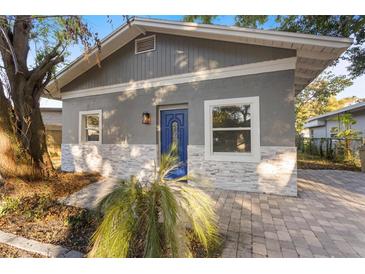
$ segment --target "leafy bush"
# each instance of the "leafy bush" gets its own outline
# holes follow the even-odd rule
[[[175,179],[171,179],[167,176],[170,172],[178,167],[178,159],[172,148],[170,153],[162,156],[160,168],[156,169],[151,181],[145,184],[135,178],[129,180],[121,181],[119,187],[101,201],[99,208],[103,215],[102,221],[92,238],[93,247],[88,257],[192,257],[194,248],[190,239],[194,238],[206,250],[207,254],[217,246],[219,242],[217,223],[213,202],[209,196],[199,189],[189,186],[185,181],[194,179],[187,176]]]
[[[12,213],[14,214],[18,214],[22,215],[28,219],[38,219],[48,214],[48,210],[58,201],[52,199],[47,196],[41,196],[37,195],[23,197],[19,198],[14,198],[10,196],[5,196],[0,204],[0,216],[6,214]]]
[[[4,196],[0,201],[0,217],[12,212],[16,210],[19,206],[19,200],[20,199],[7,196]]]

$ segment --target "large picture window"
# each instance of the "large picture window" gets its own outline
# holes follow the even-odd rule
[[[79,142],[82,143],[101,143],[102,133],[102,111],[100,110],[95,110],[91,111],[84,111],[80,112],[79,119]]]
[[[242,161],[260,161],[259,119],[259,101],[258,97],[249,97],[247,98],[239,98],[205,101],[205,154],[206,158],[211,160]]]

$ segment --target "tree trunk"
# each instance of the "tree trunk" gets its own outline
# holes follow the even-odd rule
[[[34,99],[26,101],[22,96],[15,102],[18,106],[15,110],[17,111],[16,115],[19,119],[15,119],[12,106],[5,96],[3,91],[0,90],[0,173],[7,177],[9,176],[38,177],[41,175],[50,175],[53,171],[53,166],[48,151],[46,141],[46,134],[38,102],[34,103]],[[25,85],[20,84],[23,88]]]
[[[31,118],[32,122],[30,126],[30,143],[29,150],[30,154],[35,162],[37,168],[38,168],[44,173],[50,174],[54,170],[53,165],[49,155],[46,140],[46,133],[44,124],[42,118],[40,109],[38,104],[33,107]]]
[[[12,126],[13,122],[11,105],[5,96],[0,82],[0,160],[0,174],[6,177],[12,174],[17,173],[16,148],[17,144],[16,140],[16,136],[14,132],[14,128]]]
[[[17,133],[22,145],[28,152],[32,160],[32,164],[36,172],[48,176],[54,170],[48,151],[46,141],[46,133],[45,128],[41,114],[39,103],[39,98],[34,98],[34,96],[27,96],[27,94],[37,93],[41,93],[37,91],[39,85],[31,86],[24,80],[24,84],[20,78],[17,87],[17,94],[25,94],[26,96],[18,96],[15,103],[18,106],[14,109],[17,111],[18,123],[18,128]]]

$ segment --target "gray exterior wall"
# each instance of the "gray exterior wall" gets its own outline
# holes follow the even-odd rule
[[[79,111],[103,109],[103,144],[119,144],[125,142],[129,144],[157,144],[156,124],[157,120],[157,106],[173,104],[187,104],[189,112],[189,145],[204,145],[204,100],[256,96],[260,96],[260,133],[262,146],[295,146],[294,138],[295,134],[294,123],[295,118],[294,107],[294,70],[267,73],[191,83],[154,88],[147,90],[140,90],[71,99],[63,100],[63,144],[78,144],[79,116]],[[141,121],[143,112],[150,112],[152,116],[152,125],[143,125]]]
[[[322,127],[317,127],[311,128],[312,132],[312,134],[310,134],[310,137],[317,138],[325,138],[327,137],[326,132],[326,127],[324,126]]]
[[[52,126],[50,125],[62,126],[62,112],[60,111],[43,111],[41,108],[41,113],[43,121],[45,126]]]
[[[85,73],[77,78],[61,89],[61,91],[71,91],[121,83],[125,82],[142,80],[171,75],[193,72],[201,70],[245,64],[284,58],[296,56],[295,50],[268,47],[212,40],[161,34],[156,34],[156,50],[151,52],[135,55],[134,40],[129,43],[105,59],[101,63],[101,67],[95,66]]]

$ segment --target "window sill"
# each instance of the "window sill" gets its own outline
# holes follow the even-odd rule
[[[205,160],[212,161],[218,161],[237,162],[251,162],[256,163],[260,162],[261,158],[261,154],[252,154],[238,155],[234,154],[228,155],[227,154],[223,155],[216,154],[214,155],[208,154],[210,155],[205,154]]]
[[[99,141],[83,141],[78,144],[84,145],[87,144],[101,144],[101,142]]]

